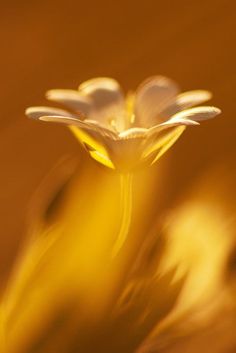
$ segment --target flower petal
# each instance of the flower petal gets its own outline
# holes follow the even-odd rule
[[[169,126],[169,128],[164,130],[159,134],[154,135],[150,136],[150,138],[146,140],[146,145],[144,149],[143,150],[142,158],[145,160],[146,159],[152,158],[151,164],[153,164],[172,146],[178,139],[184,131],[185,130],[185,126],[183,125],[181,126]]]
[[[98,162],[109,168],[114,169],[115,169],[115,167],[113,163],[110,159],[108,155],[100,152],[101,151],[95,150],[91,151],[89,151],[90,156]]]
[[[128,138],[121,138],[113,142],[107,146],[107,150],[110,158],[115,166],[119,170],[130,170],[136,167],[140,164],[143,149],[146,139],[146,135],[141,136],[131,136]]]
[[[189,119],[196,121],[200,121],[207,120],[213,118],[222,112],[221,111],[219,108],[218,108],[211,106],[201,106],[203,107],[198,107],[185,110],[178,113],[173,116],[172,117],[169,121],[173,121],[172,122],[184,119],[190,120]]]
[[[165,126],[161,126],[159,130],[157,128],[155,132],[156,133],[149,133],[147,138],[143,147],[142,158],[143,160],[147,160],[152,164],[164,154],[177,140],[184,131],[186,127],[186,126],[182,125],[178,126],[179,125],[167,125]]]
[[[161,76],[157,76],[149,79],[144,82],[138,89],[136,93],[135,108],[135,124],[139,126],[150,127],[153,125],[158,123],[158,115],[162,110],[168,101],[177,95],[179,91],[177,84],[171,80],[165,77]]]
[[[170,119],[167,121],[161,124],[156,125],[150,128],[147,133],[149,137],[150,136],[153,136],[164,132],[165,134],[165,130],[166,130],[180,126],[193,126],[200,125],[199,123],[195,121],[190,119],[178,118],[174,119]]]
[[[81,143],[92,157],[101,163],[106,166],[114,169],[114,166],[110,158],[109,153],[111,146],[117,143],[118,135],[112,131],[102,127],[96,122],[91,122],[78,120],[72,117],[58,116],[44,116],[39,118],[40,120],[50,122],[56,122],[63,123],[69,125],[70,129],[74,135]]]
[[[46,94],[47,99],[57,102],[61,103],[73,110],[74,110],[78,113],[82,113],[83,115],[87,116],[90,114],[91,108],[91,102],[89,98],[87,97],[82,96],[79,92],[75,90],[59,89],[52,89],[54,90],[49,90]]]
[[[80,120],[73,117],[65,116],[61,116],[57,115],[59,116],[41,116],[39,119],[43,121],[52,122],[63,123],[69,125],[76,126],[84,130],[90,131],[92,133],[96,135],[96,138],[100,139],[98,135],[110,137],[112,139],[117,139],[117,134],[110,130],[102,127],[97,123],[97,124]]]
[[[198,105],[211,99],[213,97],[212,96],[211,92],[204,90],[195,90],[191,91],[188,91],[180,94],[169,102],[167,104],[160,113],[159,115],[159,119],[163,121],[180,111],[190,108],[196,105]]]
[[[115,120],[115,124],[118,131],[122,130],[124,123],[124,97],[120,87],[117,81],[113,79],[109,78],[95,78],[82,83],[79,87],[79,92],[84,96],[90,99],[93,105],[93,109],[89,118],[99,121],[105,124],[106,126],[111,125],[111,122]]]
[[[143,158],[147,158],[152,155],[156,153],[156,155],[152,163],[159,159],[163,153],[169,149],[176,140],[177,140],[184,130],[186,126],[191,125],[199,125],[199,121],[211,118],[215,116],[220,113],[220,109],[213,107],[204,106],[185,110],[174,115],[172,118],[161,124],[159,124],[149,129],[147,134],[148,138],[146,141],[146,145],[144,149]]]
[[[26,113],[30,118],[37,119],[44,121],[55,122],[63,123],[69,125],[70,128],[75,137],[79,140],[92,157],[108,167],[115,168],[109,158],[107,151],[107,145],[109,145],[113,139],[119,137],[114,133],[106,129],[101,128],[96,122],[91,123],[77,119],[77,117],[72,115],[64,110],[45,107],[31,107],[26,110]]]
[[[35,107],[31,107],[26,109],[25,114],[29,117],[35,119],[39,119],[43,116],[56,116],[54,115],[61,116],[66,116],[76,118],[76,116],[72,114],[65,110],[43,106],[37,106]]]
[[[125,139],[141,137],[145,137],[148,131],[148,129],[144,128],[140,128],[136,127],[138,128],[131,128],[123,131],[118,134],[118,135],[121,139]]]

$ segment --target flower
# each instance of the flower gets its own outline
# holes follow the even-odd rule
[[[129,94],[125,99],[118,82],[110,78],[95,78],[82,83],[77,90],[71,90],[55,89],[48,91],[46,95],[49,100],[64,104],[70,110],[46,107],[31,107],[26,110],[26,114],[31,118],[67,124],[92,157],[96,160],[110,168],[122,170],[131,170],[141,165],[152,164],[176,141],[187,125],[199,125],[199,121],[215,117],[220,113],[219,109],[211,106],[193,107],[210,99],[211,93],[204,90],[197,90],[181,93],[177,84],[168,78],[161,76],[156,76],[148,79],[142,83],[134,94]]]

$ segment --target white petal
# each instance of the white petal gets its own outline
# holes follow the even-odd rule
[[[185,118],[177,117],[175,118],[169,119],[169,120],[159,125],[159,127],[168,126],[166,127],[173,126],[185,125],[187,126],[196,125],[200,125],[197,121]]]
[[[46,94],[47,99],[61,103],[76,111],[77,112],[81,113],[86,116],[88,116],[91,110],[91,102],[88,97],[85,97],[79,94],[79,92],[75,90],[58,89],[49,90]]]
[[[108,130],[114,132],[115,132],[111,125],[108,126],[104,123],[101,121],[99,121],[91,119],[84,119],[83,121],[88,123],[89,124],[95,125],[100,127],[101,128],[105,128],[103,129]]]
[[[96,77],[98,78],[93,78],[82,83],[79,87],[79,91],[82,91],[84,94],[89,95],[94,94],[97,90],[102,89],[114,92],[116,91],[120,91],[120,87],[118,82],[115,80],[111,78],[105,77]]]
[[[93,105],[93,109],[89,118],[100,121],[106,124],[106,125],[110,125],[112,120],[118,120],[116,123],[118,128],[123,118],[124,106],[124,97],[120,87],[117,81],[113,79],[109,78],[95,78],[82,83],[79,87],[79,92],[83,95],[91,100]],[[121,125],[124,126],[123,122]]]
[[[40,120],[48,122],[57,122],[66,124],[71,125],[84,125],[84,122],[77,119],[69,116],[49,115],[42,115],[44,116],[40,116],[39,119]]]
[[[184,108],[186,108],[186,106],[190,106],[196,105],[209,100],[212,98],[212,93],[208,91],[204,90],[192,90],[194,91],[189,91],[179,94],[176,99],[176,103]]]
[[[102,127],[97,123],[98,124],[91,123],[67,116],[41,116],[39,119],[43,121],[52,122],[63,123],[69,125],[76,126],[84,130],[91,131],[89,132],[96,133],[96,138],[100,139],[99,138],[99,134],[102,137],[106,136],[112,139],[117,139],[117,134],[110,130]]]
[[[25,114],[29,117],[35,119],[39,119],[43,116],[56,116],[54,115],[61,116],[65,116],[72,117],[76,118],[76,116],[72,114],[65,110],[43,106],[38,106],[34,107],[31,107],[26,109]]]
[[[199,125],[199,121],[200,121],[213,118],[221,112],[218,108],[210,106],[202,106],[204,107],[200,107],[188,109],[180,112],[174,115],[168,120],[161,124],[154,126],[148,130],[148,135],[151,135],[159,133],[169,128],[182,125],[184,126],[195,125]]]
[[[135,166],[139,165],[141,156],[142,156],[143,147],[145,143],[146,139],[146,135],[141,137],[140,136],[134,137],[136,136],[129,136],[129,138],[121,138],[115,141],[114,140],[107,146],[107,150],[111,160],[112,160],[116,168],[123,170],[129,170]]]
[[[145,137],[148,131],[148,129],[144,128],[140,128],[136,127],[138,128],[131,128],[121,132],[121,133],[118,134],[119,137],[123,139],[136,138],[141,137]]]
[[[170,117],[178,112],[183,110],[203,103],[211,99],[213,97],[212,96],[211,92],[203,90],[196,90],[192,91],[188,91],[180,94],[169,102],[167,104],[160,113],[159,117],[162,121]]]
[[[221,111],[219,108],[218,108],[211,106],[201,106],[203,107],[198,107],[185,110],[178,113],[173,116],[170,120],[171,122],[181,119],[190,119],[196,121],[200,121],[209,119],[213,118],[222,112]]]
[[[156,125],[149,129],[148,130],[148,136],[151,136],[162,133],[163,132],[168,129],[173,128],[180,126],[193,126],[200,125],[199,123],[195,121],[190,119],[178,118],[175,119],[170,119],[167,121],[161,124]]]
[[[135,106],[135,125],[149,127],[153,125],[158,123],[158,115],[168,101],[177,95],[179,91],[177,84],[171,80],[165,77],[161,76],[157,76],[149,79],[144,82],[138,89],[136,93]]]

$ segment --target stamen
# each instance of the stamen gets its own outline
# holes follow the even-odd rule
[[[130,93],[128,93],[126,100],[126,117],[129,125],[134,123],[135,119],[134,108],[134,95],[131,91]]]
[[[117,131],[116,120],[114,118],[110,118],[109,121],[109,123],[114,130]]]
[[[130,123],[133,124],[135,120],[135,114],[133,113],[130,117]]]

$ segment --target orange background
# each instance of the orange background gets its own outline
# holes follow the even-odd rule
[[[189,129],[173,148],[163,157],[163,161],[168,161],[168,176],[163,183],[163,188],[167,186],[166,203],[180,193],[183,185],[188,184],[206,167],[229,158],[236,159],[236,122],[235,118],[236,78],[235,24],[236,20],[235,0],[207,0],[191,1],[187,0],[169,1],[123,1],[116,2],[104,0],[98,2],[47,0],[43,1],[12,1],[1,4],[0,31],[1,54],[0,59],[1,78],[0,93],[0,220],[1,230],[0,245],[1,251],[0,275],[3,282],[25,234],[25,222],[29,202],[34,191],[42,179],[63,155],[81,155],[81,149],[68,130],[61,126],[32,122],[23,115],[26,107],[36,105],[47,105],[43,92],[52,88],[76,88],[80,82],[92,77],[101,76],[110,76],[119,80],[125,90],[134,89],[146,77],[156,74],[166,75],[178,81],[183,90],[203,88],[213,91],[214,99],[211,103],[223,109],[223,114],[214,121],[207,122],[196,129]]]

